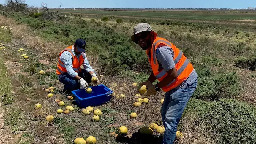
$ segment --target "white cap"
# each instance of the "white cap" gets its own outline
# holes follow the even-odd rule
[[[147,23],[141,23],[137,24],[134,28],[134,35],[144,31],[152,31],[151,26]]]

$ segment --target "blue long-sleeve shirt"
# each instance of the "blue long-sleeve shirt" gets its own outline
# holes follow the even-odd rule
[[[72,77],[74,77],[78,75],[79,74],[75,71],[74,70],[72,64],[72,55],[77,56],[75,57],[79,58],[81,54],[84,58],[83,66],[86,71],[88,72],[93,71],[94,73],[94,70],[90,65],[85,53],[82,53],[78,55],[76,55],[74,51],[74,47],[73,45],[72,50],[72,54],[71,54],[69,51],[65,51],[61,54],[60,59],[64,64],[68,74]]]

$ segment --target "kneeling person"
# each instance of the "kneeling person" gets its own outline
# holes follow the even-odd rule
[[[86,44],[85,40],[81,39],[77,39],[74,45],[72,45],[66,48],[62,51],[60,52],[57,67],[56,74],[59,75],[59,81],[64,84],[64,92],[69,93],[73,90],[78,89],[85,89],[88,87],[88,83],[90,83],[92,77],[96,77],[97,80],[97,76],[94,70],[90,65],[87,59],[85,52],[85,48]],[[83,64],[84,69],[80,69]]]

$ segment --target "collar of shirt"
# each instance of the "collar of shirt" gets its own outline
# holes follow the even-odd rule
[[[74,48],[74,44],[72,47],[72,54],[78,58],[79,58],[81,54],[77,55],[75,53]]]

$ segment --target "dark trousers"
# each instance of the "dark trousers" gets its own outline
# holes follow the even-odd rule
[[[79,89],[80,85],[78,80],[77,80],[73,77],[71,77],[68,73],[64,73],[60,75],[59,76],[59,81],[64,84],[64,89],[63,91],[67,93],[69,93],[73,90]],[[83,70],[77,74],[79,75],[79,76],[85,79],[88,84],[89,82],[90,84],[91,80],[92,77],[90,73],[84,70]]]

